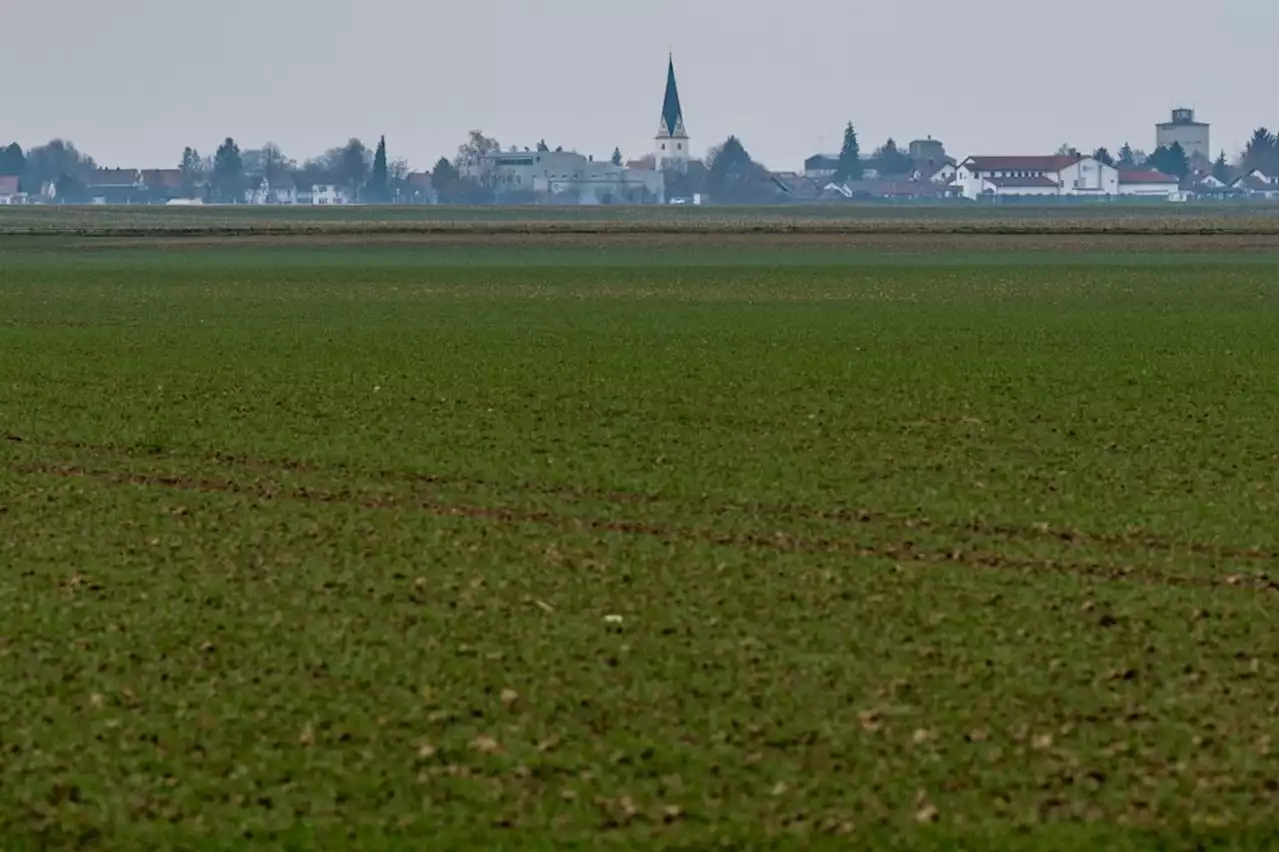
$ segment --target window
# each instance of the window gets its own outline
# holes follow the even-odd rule
[[[681,144],[683,143],[677,143],[677,150],[682,150],[683,145]]]
[[[661,150],[665,151],[666,150],[666,146],[665,142],[663,143],[661,143]]]

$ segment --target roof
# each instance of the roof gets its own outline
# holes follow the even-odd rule
[[[150,187],[161,187],[171,189],[180,189],[184,182],[182,170],[178,169],[149,169],[142,171],[142,181]]]
[[[1238,178],[1229,185],[1234,189],[1241,189],[1253,192],[1273,192],[1277,191],[1277,185],[1259,177],[1251,173]]]
[[[141,173],[135,169],[97,169],[89,177],[87,185],[93,187],[108,187],[112,186],[131,187],[141,182]]]
[[[965,159],[961,164],[970,166],[973,171],[1007,171],[1011,170],[1056,172],[1073,164],[1083,157],[1068,155],[1035,155],[1027,156],[1017,155],[1015,156],[972,156]]]
[[[668,72],[658,136],[669,138],[687,138],[681,110],[672,57],[669,55]]]
[[[1058,188],[1058,182],[1048,177],[1041,176],[1037,177],[992,177],[984,179],[996,187],[1014,187],[1031,188],[1035,187],[1052,188]]]
[[[1119,183],[1124,184],[1175,184],[1179,182],[1177,177],[1152,170],[1121,170],[1119,174]]]
[[[19,177],[15,175],[0,175],[0,196],[16,195],[19,191]]]

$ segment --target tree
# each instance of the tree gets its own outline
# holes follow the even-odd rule
[[[1265,127],[1259,127],[1253,133],[1241,155],[1241,167],[1246,173],[1257,169],[1267,176],[1274,177],[1280,172],[1280,148],[1276,134],[1271,132]]]
[[[205,182],[206,174],[203,160],[197,150],[191,147],[186,147],[183,151],[179,167],[182,174],[182,189],[185,197],[191,198],[196,196],[198,190]]]
[[[1138,161],[1133,150],[1127,140],[1119,150],[1115,165],[1121,168],[1131,168],[1137,165]]]
[[[1091,155],[1093,159],[1108,166],[1115,166],[1116,162],[1106,147],[1099,147],[1093,151]]]
[[[227,137],[215,153],[211,181],[216,200],[236,202],[240,200],[239,195],[243,188],[244,166],[239,146],[232,137]]]
[[[1219,155],[1212,165],[1212,174],[1218,180],[1224,183],[1229,183],[1232,178],[1231,169],[1229,165],[1224,151],[1220,151]]]
[[[619,148],[616,146],[611,156],[611,163],[615,166],[623,166],[623,156]]]
[[[456,167],[445,157],[441,157],[436,163],[432,171],[432,184],[441,203],[456,203],[458,196],[459,173]]]
[[[366,187],[366,200],[377,203],[385,203],[391,200],[391,191],[389,176],[385,136],[381,136],[374,155],[370,179]]]
[[[549,148],[545,140],[546,139],[540,139],[536,146],[536,150],[539,152],[545,152],[549,151]]]
[[[337,175],[339,184],[348,189],[353,200],[358,200],[360,191],[368,175],[371,157],[368,149],[360,139],[353,137],[340,150],[337,167]]]
[[[833,180],[840,181],[861,180],[863,175],[863,167],[860,157],[860,151],[856,131],[850,120],[846,126],[836,169]]]
[[[0,149],[0,175],[19,176],[23,174],[26,163],[26,156],[21,147],[16,141],[5,147]]]
[[[719,203],[748,203],[760,199],[763,194],[764,169],[753,161],[737,136],[732,135],[710,153],[710,166],[707,178],[707,187],[713,199]]]
[[[1187,156],[1180,143],[1175,142],[1167,148],[1163,146],[1156,148],[1146,160],[1146,165],[1168,175],[1174,176],[1180,179],[1186,176],[1189,170],[1189,164]]]
[[[874,159],[878,162],[877,170],[882,175],[901,175],[910,171],[910,160],[897,146],[893,139],[889,138],[884,144],[874,152]]]
[[[1075,157],[1080,155],[1077,149],[1067,143],[1062,143],[1055,153],[1059,156],[1070,156]]]
[[[40,193],[47,184],[52,184],[56,191],[58,182],[64,177],[70,177],[82,185],[97,166],[91,157],[81,154],[72,142],[56,138],[42,146],[36,146],[27,152],[21,182],[23,190],[32,194]]]

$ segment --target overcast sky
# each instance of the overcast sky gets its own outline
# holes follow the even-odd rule
[[[855,122],[865,152],[892,135],[900,143],[929,134],[944,141],[950,155],[1051,152],[1064,142],[1079,148],[1155,147],[1153,124],[1185,104],[1212,125],[1211,145],[1234,155],[1255,126],[1278,127],[1277,0],[1223,0],[1221,8],[1190,0],[1129,0],[1100,7],[1019,0],[866,3],[849,0],[644,0],[347,0],[0,0],[1,136],[29,147],[60,135],[108,167],[175,166],[186,144],[209,154],[229,134],[247,149],[272,139],[298,161],[357,136],[371,143],[385,133],[391,155],[425,169],[477,127],[506,145],[546,142],[607,158],[616,144],[630,158],[649,152],[657,130],[669,47],[674,53],[686,124],[696,153],[736,133],[754,157],[775,169],[798,169],[809,152],[837,149],[845,120]]]

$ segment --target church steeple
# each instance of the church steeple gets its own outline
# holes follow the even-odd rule
[[[674,69],[673,57],[669,54],[667,78],[659,129],[655,139],[654,153],[656,166],[660,169],[669,168],[683,169],[688,164],[689,156],[688,137],[684,123]]]
[[[659,131],[657,136],[669,138],[687,138],[684,125],[674,69],[673,58],[669,53],[668,71]]]

